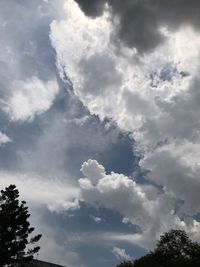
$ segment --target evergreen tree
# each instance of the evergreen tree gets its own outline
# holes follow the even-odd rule
[[[34,254],[38,252],[40,248],[39,246],[32,247],[32,245],[40,240],[41,236],[40,234],[33,237],[29,239],[29,235],[34,231],[34,228],[30,226],[28,219],[30,215],[25,201],[19,202],[19,191],[17,190],[15,185],[11,185],[4,190],[1,190],[0,201],[0,267],[9,266],[13,263],[21,263],[29,261],[33,258]]]

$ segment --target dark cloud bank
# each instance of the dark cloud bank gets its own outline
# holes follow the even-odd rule
[[[127,47],[135,47],[139,53],[143,53],[151,51],[165,40],[165,36],[161,33],[161,27],[166,27],[173,31],[185,24],[191,25],[197,29],[199,29],[200,25],[199,15],[200,11],[200,2],[197,0],[177,0],[175,1],[171,0],[167,1],[163,0],[123,0],[125,1],[117,0],[76,0],[76,1],[87,16],[96,17],[102,15],[103,11],[108,7],[111,11],[111,18],[115,26],[115,31],[113,34],[113,39],[119,44],[121,40]]]

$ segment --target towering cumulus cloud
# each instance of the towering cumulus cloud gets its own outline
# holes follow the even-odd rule
[[[98,162],[94,160],[89,160],[83,164],[81,169],[86,178],[79,179],[80,186],[82,190],[82,198],[88,203],[94,205],[102,205],[110,209],[118,210],[124,217],[123,222],[126,223],[127,221],[139,226],[142,231],[142,234],[135,234],[130,238],[130,242],[134,242],[144,247],[151,248],[154,246],[156,241],[154,235],[159,236],[158,234],[163,232],[171,228],[181,228],[188,231],[192,234],[194,231],[199,230],[200,224],[194,220],[189,223],[185,222],[178,217],[174,210],[176,202],[176,199],[161,193],[154,186],[137,184],[134,180],[123,175],[116,173],[106,174],[102,165],[98,164]],[[127,237],[125,235],[122,239]],[[183,189],[184,185],[180,188]]]
[[[154,0],[146,1],[94,1],[70,0],[65,3],[66,19],[55,21],[51,24],[51,40],[57,54],[57,65],[61,75],[65,72],[73,84],[75,93],[88,108],[92,114],[98,115],[102,119],[111,118],[123,131],[127,131],[136,142],[133,151],[141,156],[140,167],[145,173],[141,182],[125,176],[117,173],[106,174],[104,168],[95,161],[89,160],[83,164],[82,171],[86,178],[79,180],[83,199],[93,205],[97,203],[111,209],[117,210],[126,217],[123,221],[128,221],[139,226],[143,233],[131,236],[129,240],[133,240],[148,248],[154,239],[163,231],[172,227],[185,228],[192,235],[198,231],[200,223],[192,217],[199,213],[199,198],[200,180],[199,176],[200,166],[200,156],[199,152],[200,140],[199,134],[200,130],[199,118],[200,84],[199,76],[200,38],[198,14],[200,7],[199,1],[158,1]]]
[[[185,229],[193,239],[200,240],[199,204],[200,200],[200,63],[200,0],[194,0],[9,0],[0,0],[0,188],[13,182],[19,188],[21,198],[27,201],[31,211],[33,224],[43,235],[40,258],[63,265],[81,267],[103,266],[107,267],[116,265],[117,261],[133,259],[145,253],[146,249],[152,249],[161,233],[172,228]]]

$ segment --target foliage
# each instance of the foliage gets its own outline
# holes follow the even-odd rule
[[[161,236],[160,240],[158,243],[154,253],[157,257],[158,260],[162,267],[163,266],[171,266],[176,265],[180,262],[182,262],[182,265],[187,264],[192,261],[196,261],[200,260],[200,246],[197,242],[192,242],[187,235],[184,230],[173,230],[173,229]]]
[[[157,257],[157,255],[154,255],[156,254],[152,252],[148,254],[135,261],[133,266],[136,267],[158,267],[159,265]]]
[[[19,191],[17,190],[15,185],[11,185],[4,190],[1,190],[0,201],[0,267],[5,266],[9,266],[13,263],[19,263],[28,261],[32,259],[34,254],[38,252],[40,248],[39,246],[29,247],[40,240],[41,235],[37,235],[31,238],[28,236],[34,231],[27,219],[31,216],[28,212],[28,207],[25,206],[26,202],[24,201],[20,202],[18,198],[19,198]]]
[[[192,242],[187,235],[184,230],[173,230],[173,229],[168,232],[162,235],[161,236],[154,251],[142,257],[129,265],[125,265],[131,262],[124,262],[117,266],[119,267],[191,267],[195,267],[200,266],[200,244],[196,242]]]
[[[125,261],[117,265],[117,267],[133,267],[134,265],[133,261]]]

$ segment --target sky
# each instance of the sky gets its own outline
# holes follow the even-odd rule
[[[160,235],[172,228],[185,230],[193,240],[200,241],[200,108],[200,23],[199,19],[200,5],[199,0],[123,0],[0,0],[0,188],[4,188],[10,184],[16,184],[22,200],[26,200],[31,216],[30,220],[35,229],[35,233],[42,233],[41,250],[37,258],[70,267],[111,267],[124,260],[134,260],[154,248]]]

